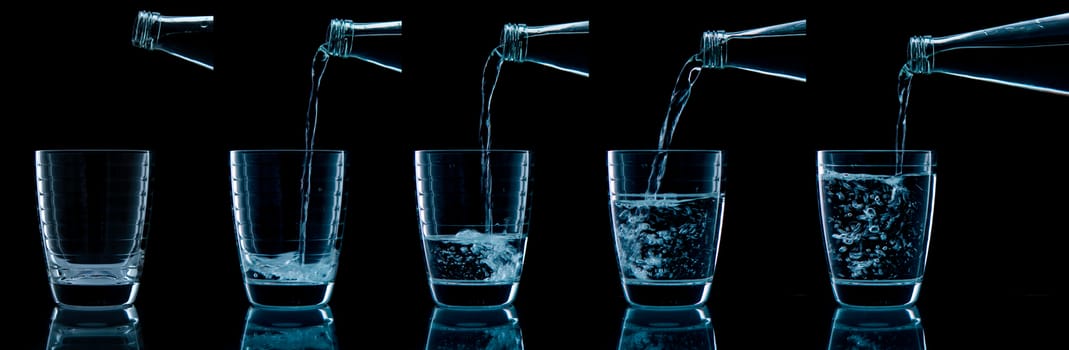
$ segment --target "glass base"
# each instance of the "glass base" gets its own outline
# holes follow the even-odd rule
[[[898,281],[883,282],[863,281],[847,281],[839,280],[833,282],[833,291],[837,302],[843,306],[859,308],[896,308],[913,306],[918,297],[921,283],[910,281],[906,282]]]
[[[670,281],[650,282],[646,281],[640,282],[625,280],[623,285],[626,299],[631,306],[646,308],[692,308],[704,304],[707,300],[711,286],[711,281],[684,281],[676,282]]]
[[[325,306],[331,297],[334,283],[316,284],[279,284],[246,284],[246,290],[250,303],[257,307],[268,308],[302,309],[319,308]]]
[[[95,310],[116,309],[132,305],[136,297],[139,287],[139,283],[115,285],[94,285],[60,284],[53,283],[51,287],[54,301],[60,306],[71,309]]]
[[[432,295],[436,304],[441,307],[454,308],[498,308],[511,305],[515,298],[518,288],[518,282],[502,284],[491,284],[453,283],[431,282]]]

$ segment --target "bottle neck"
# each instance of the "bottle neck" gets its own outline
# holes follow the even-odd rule
[[[330,21],[327,39],[325,43],[325,47],[328,53],[333,56],[347,57],[351,53],[352,47],[352,42],[351,37],[353,36],[352,21],[340,19],[333,19]]]
[[[915,36],[910,38],[908,51],[909,59],[906,69],[915,74],[931,74],[934,63],[935,46],[931,35]]]
[[[213,69],[214,43],[212,35],[214,24],[214,16],[164,16],[157,12],[139,11],[133,30],[131,40],[132,46],[150,51],[160,51],[188,61],[209,69]]]
[[[500,43],[493,53],[500,55],[502,62],[532,63],[585,77],[589,76],[588,62],[589,50],[589,21],[580,21],[567,23],[535,26],[530,26],[523,24],[506,24],[501,32]],[[535,51],[529,51],[529,40],[534,40],[538,43]]]
[[[156,43],[159,38],[161,25],[159,23],[161,15],[157,12],[139,11],[132,36],[132,44],[136,47],[148,50],[155,50]]]
[[[361,60],[398,72],[402,72],[400,56],[401,50],[399,38],[402,34],[402,21],[366,22],[362,23],[344,19],[331,19],[326,40],[321,47],[329,56],[345,58],[353,58]]]
[[[702,68],[717,69],[723,69],[727,58],[727,51],[726,46],[727,36],[725,31],[721,30],[709,31],[704,32],[702,38],[699,58],[702,63]]]
[[[335,56],[348,57],[353,54],[353,39],[357,37],[366,36],[382,36],[401,35],[402,21],[397,21],[379,22],[359,23],[344,19],[332,19],[330,23],[326,42],[325,43],[328,53]]]
[[[507,62],[516,62],[521,63],[526,60],[529,35],[526,24],[506,24],[503,29],[500,40],[502,59]]]
[[[151,50],[161,49],[160,40],[166,36],[176,34],[207,33],[213,32],[214,16],[164,16],[157,12],[139,11],[134,28],[131,41],[135,47]]]

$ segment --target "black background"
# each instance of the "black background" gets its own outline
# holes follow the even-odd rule
[[[120,1],[67,4],[40,2],[20,10],[8,9],[2,32],[5,49],[2,148],[8,162],[2,175],[9,203],[0,220],[9,224],[4,253],[8,326],[1,331],[13,350],[44,348],[53,306],[44,270],[30,176],[33,150],[55,148],[145,148],[155,152],[154,198],[146,266],[137,303],[145,348],[180,347],[231,349],[240,344],[248,304],[241,283],[230,211],[228,149],[301,147],[310,83],[310,63],[332,17],[363,21],[404,20],[403,75],[355,60],[331,59],[322,88],[317,146],[351,151],[350,208],[341,263],[332,305],[340,347],[423,348],[433,306],[426,283],[416,215],[412,152],[421,148],[477,148],[481,70],[505,23],[547,24],[591,20],[590,79],[533,65],[505,64],[497,88],[493,107],[494,147],[532,149],[532,223],[525,267],[516,305],[527,349],[582,345],[586,348],[615,348],[626,306],[617,276],[608,214],[605,150],[655,147],[672,85],[685,59],[696,52],[703,30],[736,31],[808,18],[808,83],[801,83],[734,70],[702,72],[671,147],[720,149],[725,151],[724,189],[729,196],[718,264],[709,305],[720,348],[825,348],[835,309],[823,258],[815,178],[815,152],[820,149],[891,148],[894,138],[896,73],[904,62],[909,35],[946,35],[1065,12],[1068,8],[1017,1],[999,7],[918,5],[906,2],[831,7],[801,2],[786,6],[762,2],[616,5],[525,3],[474,5],[309,1],[246,5],[206,1]],[[939,177],[928,271],[918,306],[932,348],[1013,342],[1023,348],[1056,342],[1055,326],[1063,316],[1063,271],[1065,189],[1058,174],[1065,134],[1058,121],[1069,107],[1068,98],[948,76],[929,76],[915,80],[907,146],[936,151]],[[134,48],[128,43],[135,13],[143,9],[174,15],[215,15],[216,68],[213,72],[164,54]]]

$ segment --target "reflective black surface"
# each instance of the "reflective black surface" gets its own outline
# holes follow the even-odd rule
[[[846,307],[840,307],[836,310],[828,343],[828,349],[870,349],[874,348],[889,349],[926,349],[923,325],[916,307],[907,307],[891,309],[861,309]]]
[[[1053,297],[993,297],[991,301],[963,302],[956,298],[922,298],[923,303],[908,311],[914,317],[904,316],[908,309],[865,311],[839,309],[825,297],[769,295],[756,299],[737,298],[712,300],[709,307],[679,311],[645,311],[644,320],[636,320],[636,310],[606,297],[607,302],[566,305],[547,303],[519,303],[513,308],[484,310],[479,312],[446,310],[418,302],[402,308],[379,304],[361,305],[343,301],[325,309],[278,312],[265,316],[235,301],[215,306],[145,302],[136,308],[137,321],[115,325],[107,311],[82,312],[77,321],[54,319],[48,307],[25,308],[6,343],[14,349],[73,349],[149,349],[174,346],[185,347],[276,349],[356,349],[372,347],[383,342],[400,349],[456,349],[479,348],[510,349],[539,349],[581,345],[596,348],[638,349],[657,344],[681,346],[668,348],[703,349],[742,349],[762,347],[812,349],[841,348],[911,349],[984,346],[998,344],[1041,348],[1058,339],[1060,312]],[[329,316],[311,324],[309,316]]]
[[[436,307],[431,318],[426,344],[426,349],[524,349],[522,329],[514,307],[509,307],[478,309],[463,309]]]
[[[654,309],[638,307],[629,307],[624,318],[618,344],[618,349],[716,349],[715,331],[706,307],[688,308]]]
[[[1044,1],[1016,1],[1010,6],[964,8],[929,4],[920,9],[899,1],[840,9],[802,2],[789,5],[709,2],[682,9],[668,3],[629,7],[619,4],[530,4],[459,8],[453,3],[313,1],[281,5],[254,5],[212,1],[124,1],[68,3],[33,2],[0,25],[6,56],[0,154],[4,154],[4,246],[6,327],[0,328],[4,349],[42,349],[48,345],[53,312],[33,199],[32,150],[50,148],[146,148],[154,151],[156,169],[144,274],[136,304],[142,348],[236,349],[245,339],[249,306],[241,281],[233,229],[227,150],[245,148],[285,148],[302,146],[312,58],[331,18],[404,21],[403,74],[355,61],[331,60],[322,85],[317,146],[354,151],[351,197],[336,287],[330,304],[334,342],[341,348],[426,349],[435,310],[427,285],[416,214],[413,150],[477,146],[481,70],[505,23],[548,24],[590,19],[593,38],[590,78],[522,65],[504,66],[494,97],[494,139],[499,147],[532,149],[530,243],[513,314],[525,349],[618,348],[628,310],[619,281],[609,221],[606,150],[655,147],[672,86],[685,59],[697,51],[703,30],[737,30],[809,18],[808,82],[801,83],[739,71],[702,72],[673,139],[673,147],[724,149],[724,190],[728,197],[716,273],[707,307],[717,349],[828,349],[838,309],[831,294],[821,238],[815,166],[817,149],[893,147],[897,106],[894,84],[912,34],[945,35],[1067,11]],[[944,76],[914,80],[907,145],[936,151],[939,174],[928,268],[916,307],[928,349],[983,347],[1009,343],[1015,348],[1042,348],[1061,343],[1065,290],[1058,277],[1064,269],[1061,218],[1064,212],[1062,179],[1053,168],[1064,152],[1064,128],[1057,127],[1058,111],[1069,110],[1069,98]],[[134,48],[129,42],[134,16],[142,8],[178,14],[215,14],[219,43],[214,72],[166,55]]]
[[[250,307],[246,315],[244,331],[240,349],[338,349],[338,345],[334,330],[332,310],[328,307],[299,310],[279,310]]]
[[[139,318],[135,305],[108,310],[94,310],[72,309],[64,307],[57,307],[53,310],[46,349],[55,350],[98,349],[135,350],[143,348]]]

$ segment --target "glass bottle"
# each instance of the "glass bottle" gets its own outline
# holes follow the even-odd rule
[[[360,23],[344,19],[332,19],[330,23],[326,41],[322,46],[329,56],[348,58],[354,58],[401,73],[401,55],[402,51],[400,38],[402,34],[402,21],[393,21]]]
[[[164,16],[157,12],[139,11],[134,27],[131,41],[133,46],[152,51],[158,50],[209,69],[214,69],[213,64],[214,52],[213,39],[214,16]]]
[[[937,73],[1069,96],[1069,38],[1069,13],[1034,19],[953,35],[934,37],[928,35],[914,36],[909,39],[909,59],[903,68],[905,72],[922,75]]]
[[[687,59],[679,73],[670,98],[668,110],[659,136],[658,149],[663,150],[670,146],[677,124],[688,101],[694,85],[704,69],[719,70],[732,68],[802,82],[806,82],[806,19],[748,30],[729,32],[721,30],[707,31],[703,33],[699,52]]]
[[[804,82],[806,81],[805,43],[806,33],[806,20],[791,22],[748,30],[729,32],[722,30],[707,31],[703,33],[698,57],[703,69],[723,69],[732,68]]]
[[[529,26],[525,24],[506,24],[501,33],[499,50],[503,60],[507,62],[529,62],[538,64],[585,77],[589,76],[588,62],[589,38],[589,21],[580,21],[567,23],[537,26]]]

